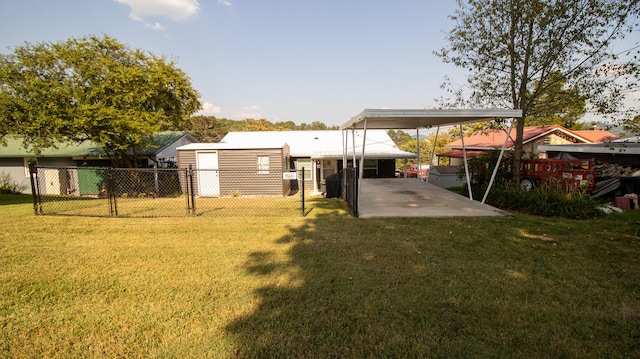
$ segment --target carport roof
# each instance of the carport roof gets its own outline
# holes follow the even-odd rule
[[[482,109],[478,110],[464,109],[366,109],[341,126],[341,129],[348,129],[353,128],[360,129],[365,128],[365,119],[367,129],[410,129],[470,123],[491,120],[498,118],[516,118],[522,116],[522,110],[500,109]]]

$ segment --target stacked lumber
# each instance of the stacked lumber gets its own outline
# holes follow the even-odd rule
[[[597,180],[595,188],[591,195],[592,198],[596,198],[604,195],[616,190],[621,187],[620,177],[637,176],[638,169],[635,168],[622,166],[617,164],[603,163],[598,163],[593,165],[592,169],[595,170]]]
[[[599,164],[594,164],[592,168],[596,171],[596,178],[618,178],[623,177],[632,176],[634,172],[639,171],[631,167],[625,167],[617,164],[603,163],[597,163]]]

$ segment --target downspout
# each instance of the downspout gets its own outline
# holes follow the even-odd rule
[[[513,125],[513,118],[510,122],[510,126],[508,131],[505,137],[505,141],[502,147],[489,183],[483,198],[481,202],[482,203],[484,204],[492,187],[494,181],[497,174],[498,168],[500,164],[510,136]]]
[[[464,142],[464,138],[462,124],[459,125],[460,131],[463,150],[463,157],[466,177],[469,195],[470,200],[473,200],[472,188],[471,187],[470,176],[468,167],[468,163],[466,154],[466,150]]]

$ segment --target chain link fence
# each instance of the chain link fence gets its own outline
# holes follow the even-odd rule
[[[136,169],[30,166],[31,182],[35,214],[41,215],[97,216],[112,217],[160,217],[207,216],[305,216],[305,197],[303,169],[298,172],[279,169],[234,169],[230,170],[194,169]]]
[[[344,200],[346,201],[348,209],[351,215],[355,217],[359,217],[358,202],[358,177],[359,175],[357,167],[347,167],[342,171],[343,178],[342,180],[344,184]]]

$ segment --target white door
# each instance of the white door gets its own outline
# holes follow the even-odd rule
[[[218,154],[216,150],[212,152],[198,152],[196,166],[198,170],[198,191],[200,196],[216,197],[220,195],[220,186],[218,166]]]
[[[60,175],[60,169],[54,168],[46,168],[42,170],[44,174],[44,180],[45,186],[44,194],[53,194],[57,195],[62,194],[61,190]]]

